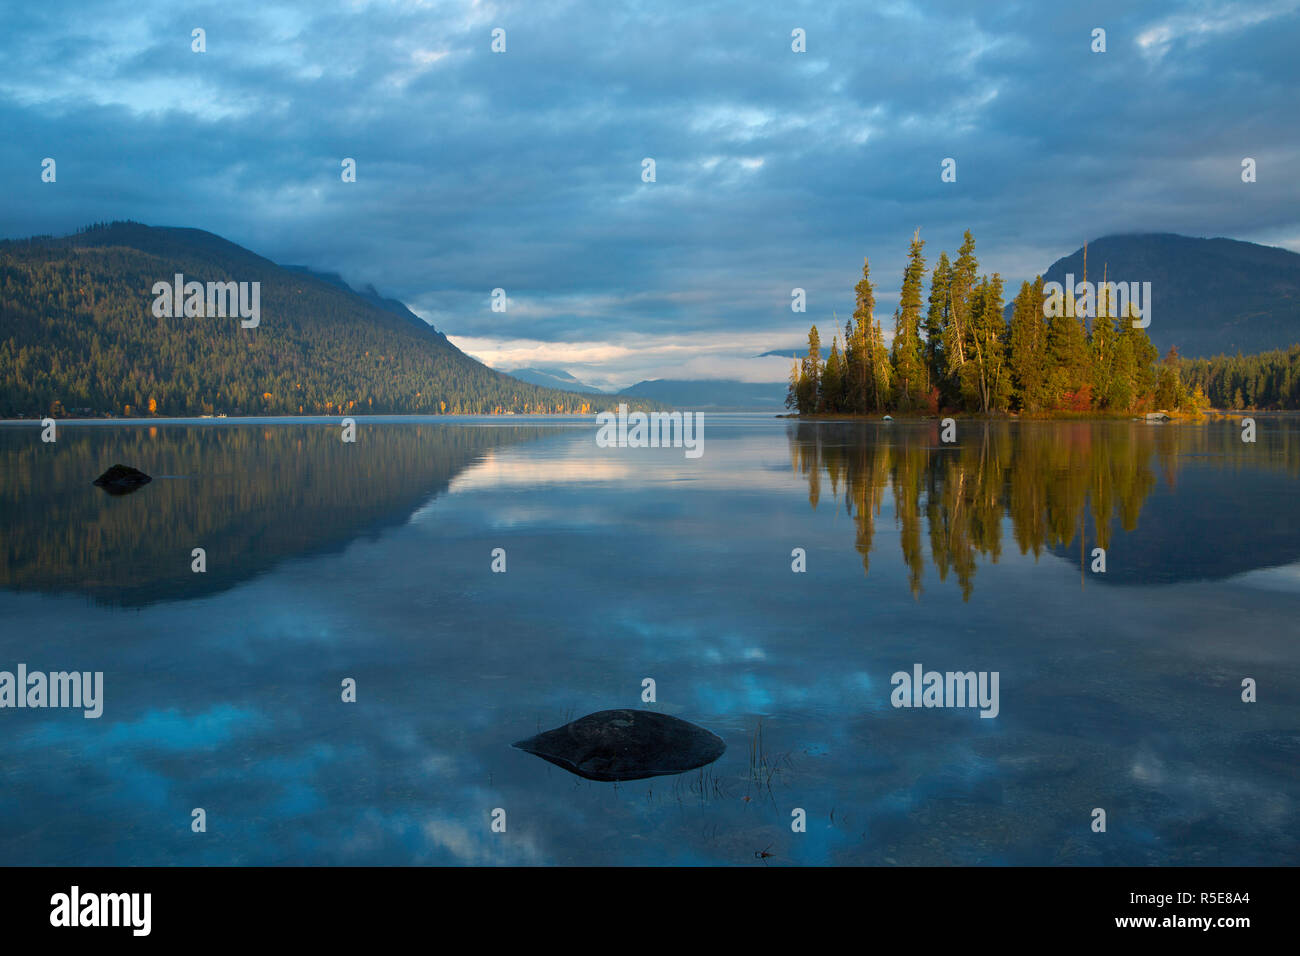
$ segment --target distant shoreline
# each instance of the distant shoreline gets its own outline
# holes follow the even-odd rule
[[[430,414],[401,413],[356,415],[289,415],[243,416],[55,418],[56,425],[159,425],[339,423],[346,417],[362,422],[418,421],[422,423],[453,423],[474,420],[501,422],[509,420],[534,421],[595,421],[597,413]],[[1145,421],[1144,417],[1126,413],[1105,414],[1092,411],[1010,415],[954,412],[936,414],[922,413],[891,413],[891,420],[907,423],[938,422],[950,417],[958,421],[1019,422]],[[747,415],[776,420],[811,422],[886,422],[880,414],[821,413],[802,415],[798,413],[773,413],[768,409],[713,411],[706,409],[699,413],[717,417]],[[1168,413],[1170,423],[1198,423],[1214,420],[1230,420],[1250,416],[1300,416],[1300,411],[1283,409],[1249,410],[1206,409],[1202,416],[1196,417],[1180,413]],[[0,418],[0,426],[41,426],[44,418]],[[690,409],[673,409],[677,411],[694,411]]]
[[[556,419],[595,420],[595,412],[586,414],[574,413],[449,414],[416,414],[412,413],[329,415],[206,416],[192,417],[139,417],[53,418],[57,424],[108,425],[118,424],[133,425],[182,424],[263,423],[324,422],[337,423],[346,418],[362,421],[391,420],[396,419],[436,422],[449,420],[482,419],[502,420],[513,419]],[[0,418],[0,425],[40,425],[44,418]]]
[[[1072,412],[1017,414],[983,414],[974,412],[920,413],[890,413],[890,420],[906,422],[932,421],[939,422],[946,418],[962,421],[1003,422],[1077,422],[1100,421],[1133,421],[1146,422],[1145,414],[1093,412]],[[1228,420],[1249,416],[1298,415],[1298,411],[1281,409],[1257,410],[1248,409],[1236,410],[1205,409],[1199,416],[1178,412],[1164,412],[1169,423],[1200,423],[1213,420]],[[886,422],[885,416],[880,414],[810,413],[777,414],[777,418],[800,421]]]

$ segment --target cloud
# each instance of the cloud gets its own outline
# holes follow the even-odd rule
[[[1192,6],[1172,2],[1085,12],[1032,6],[972,12],[955,2],[897,3],[876,9],[815,5],[764,9],[742,4],[358,2],[295,7],[234,2],[179,10],[155,0],[82,5],[56,0],[11,10],[0,46],[7,67],[0,79],[0,166],[7,184],[0,234],[14,236],[71,231],[89,221],[120,218],[209,229],[280,262],[303,263],[398,297],[466,347],[501,365],[556,364],[600,385],[657,377],[760,376],[746,361],[850,316],[863,255],[870,256],[885,331],[896,302],[909,235],[920,226],[930,264],[971,228],[984,271],[1001,271],[1010,289],[1095,236],[1140,230],[1216,235],[1297,246],[1300,184],[1285,172],[1300,162],[1300,131],[1294,121],[1296,2]],[[1094,19],[1108,27],[1108,53],[1089,51]],[[1260,180],[1243,191],[1241,157],[1257,158]],[[58,159],[58,184],[38,181],[42,157]],[[940,183],[940,160],[957,159],[957,183]],[[507,289],[510,311],[491,312],[490,290]],[[793,287],[807,290],[808,313],[789,311]],[[357,183],[340,182],[342,158],[357,160]],[[793,27],[807,31],[807,54],[790,52]],[[507,53],[491,53],[491,29],[507,30]],[[208,53],[190,51],[193,27],[206,29]],[[642,159],[656,160],[656,182],[642,182]]]
[[[1300,5],[1294,0],[1269,4],[1236,4],[1205,6],[1199,11],[1175,14],[1159,21],[1140,33],[1135,41],[1144,54],[1156,58],[1163,58],[1177,42],[1181,41],[1189,48],[1199,46],[1219,34],[1235,32],[1294,13]]]

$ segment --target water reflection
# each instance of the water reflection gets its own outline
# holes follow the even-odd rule
[[[0,589],[82,593],[105,605],[132,606],[213,594],[263,573],[284,558],[339,550],[351,540],[404,522],[420,505],[446,490],[456,475],[495,449],[538,438],[540,428],[367,424],[354,444],[342,443],[336,424],[63,428],[55,444],[42,444],[35,429],[0,428],[0,525],[5,528],[0,553]],[[154,475],[154,481],[128,495],[106,496],[91,480],[116,461]],[[193,548],[204,548],[207,572],[192,571]]]
[[[350,449],[327,424],[175,426],[70,426],[51,449],[32,427],[0,429],[6,582],[0,589],[0,668],[104,672],[104,715],[90,721],[73,709],[7,709],[0,741],[0,862],[50,864],[921,864],[982,863],[1158,865],[1286,863],[1300,855],[1300,670],[1294,646],[1300,567],[1262,570],[1299,541],[1293,438],[1280,424],[1243,449],[1229,424],[1193,430],[1117,425],[962,426],[954,449],[927,425],[797,424],[772,419],[710,422],[704,457],[595,446],[591,423],[364,426]],[[727,747],[713,764],[675,776],[593,783],[509,745],[592,712],[630,708],[682,717],[718,735]],[[999,671],[1003,696],[996,720],[962,709],[894,709],[890,675],[917,662],[939,670]],[[153,600],[190,585],[195,529],[212,535],[208,578],[233,556],[247,581],[191,600]],[[1093,499],[1110,501],[1109,570],[1080,588],[1072,563],[1095,539]],[[116,460],[148,470],[156,480],[129,498],[109,499],[88,481]],[[1217,575],[1236,562],[1254,573],[1180,587],[1159,575]],[[75,552],[99,539],[126,566],[101,569]],[[1112,815],[1106,836],[1091,833],[1089,811],[1100,804]],[[137,588],[135,606],[116,606],[109,579]],[[207,808],[210,832],[201,839],[189,830],[193,807]],[[790,573],[792,546],[808,548],[809,575]],[[979,567],[979,586],[964,603],[957,576]],[[1242,676],[1260,680],[1260,704],[1240,701]],[[931,558],[936,533],[949,571],[941,584]],[[138,510],[144,527],[116,524],[123,506]],[[489,569],[493,549],[509,552],[509,573]],[[807,832],[791,831],[792,807],[807,809]],[[493,808],[509,811],[508,832],[492,832]],[[858,502],[871,506],[861,558]],[[658,701],[641,700],[646,676],[657,680]],[[356,702],[341,701],[343,679],[356,679]]]
[[[1161,583],[1219,577],[1300,560],[1300,531],[1282,519],[1300,473],[1300,448],[1290,429],[1274,429],[1264,443],[1244,444],[1234,423],[1171,427],[1126,422],[962,423],[957,443],[941,443],[938,423],[861,424],[800,422],[788,431],[792,466],[807,479],[811,506],[817,508],[826,484],[853,517],[864,573],[869,573],[883,506],[889,502],[913,596],[921,595],[927,555],[941,583],[953,576],[964,598],[970,599],[979,562],[996,563],[1008,544],[1037,558],[1044,550],[1079,561],[1081,575],[1096,563],[1095,548],[1106,550],[1107,570],[1092,578],[1106,584]],[[1222,488],[1231,469],[1234,494],[1226,507],[1179,518],[1179,481]],[[1147,533],[1139,533],[1143,510],[1151,502],[1162,514]],[[1124,560],[1113,561],[1118,546]]]

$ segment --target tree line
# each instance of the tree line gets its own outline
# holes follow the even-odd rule
[[[1174,348],[1162,359],[1143,328],[1134,328],[1135,309],[1120,317],[1117,304],[1107,301],[1105,283],[1098,283],[1098,302],[1076,301],[1068,289],[1062,301],[1050,302],[1042,277],[1022,283],[1006,319],[1002,276],[980,275],[973,236],[967,230],[955,261],[942,251],[930,274],[929,299],[922,299],[926,263],[919,231],[912,238],[894,321],[894,339],[886,346],[880,321],[874,318],[875,296],[867,258],[856,290],[856,307],[841,336],[836,328],[828,358],[822,360],[822,339],[815,324],[809,331],[807,356],[793,360],[786,405],[802,414],[827,413],[863,414],[896,411],[936,414],[942,409],[981,413],[1137,413],[1154,410],[1198,410],[1210,404],[1200,383],[1189,388],[1181,375],[1185,367]],[[1095,313],[1090,324],[1083,312]]]
[[[1253,355],[1219,355],[1211,358],[1183,359],[1180,366],[1182,378],[1190,387],[1202,390],[1213,407],[1246,410],[1300,410],[1300,343],[1285,349],[1278,349]]]

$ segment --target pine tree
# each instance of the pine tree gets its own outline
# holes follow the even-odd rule
[[[1117,336],[1114,351],[1114,357],[1109,370],[1109,383],[1106,398],[1106,407],[1115,410],[1129,410],[1135,406],[1137,395],[1135,386],[1136,378],[1135,368],[1136,362],[1134,354],[1132,336],[1124,334],[1122,329]]]
[[[814,324],[810,329],[808,338],[809,349],[803,363],[801,379],[802,392],[799,398],[800,411],[815,412],[819,410],[821,398],[821,373],[820,340],[817,328]]]
[[[874,358],[871,345],[874,304],[874,292],[870,277],[868,259],[864,257],[862,276],[855,288],[856,304],[853,320],[855,324],[852,336],[852,351],[853,361],[849,373],[850,387],[854,396],[854,412],[862,413],[880,405],[876,394],[876,377],[872,369]]]
[[[1130,302],[1127,316],[1123,317],[1120,322],[1120,343],[1127,343],[1132,355],[1131,387],[1132,397],[1128,408],[1148,408],[1153,400],[1157,384],[1157,375],[1155,364],[1159,356],[1158,348],[1151,342],[1145,328],[1134,326],[1136,308]]]
[[[1049,407],[1060,409],[1065,408],[1077,410],[1085,398],[1090,406],[1090,375],[1087,332],[1076,310],[1073,290],[1065,290],[1062,297],[1054,297],[1050,304],[1047,341],[1049,363],[1052,369],[1048,379],[1048,395]]]
[[[1005,408],[1010,394],[1010,377],[1006,368],[1005,353],[1006,326],[1003,311],[1002,279],[996,272],[991,279],[983,279],[972,296],[972,307],[970,317],[970,333],[972,360],[967,362],[965,369],[979,401],[979,410],[984,413]]]
[[[792,367],[788,381],[787,395],[784,404],[787,409],[801,411],[799,407],[800,381],[801,377],[799,360],[792,354]]]
[[[846,321],[844,329],[845,343],[843,357],[843,374],[841,408],[845,413],[857,413],[862,410],[857,406],[858,392],[854,379],[856,367],[858,363],[852,321]]]
[[[968,358],[971,297],[975,286],[978,263],[974,253],[975,243],[971,233],[967,230],[952,269],[949,287],[948,322],[941,337],[945,369],[944,384],[947,398],[951,403],[973,408],[977,401],[977,397],[962,385],[970,379],[963,371]]]
[[[1115,305],[1110,298],[1104,269],[1103,283],[1098,287],[1097,303],[1089,338],[1090,364],[1094,406],[1099,409],[1118,408],[1122,409],[1126,406],[1116,406],[1115,365],[1118,334],[1115,329],[1112,313],[1116,312]]]
[[[881,323],[877,321],[870,326],[867,350],[869,355],[870,385],[870,408],[878,412],[887,409],[891,390],[891,368],[888,350],[884,343]]]
[[[891,355],[897,406],[907,411],[915,408],[928,388],[925,373],[925,365],[919,333],[921,315],[922,289],[925,267],[923,254],[924,240],[920,240],[918,228],[912,238],[907,266],[904,273],[900,298],[900,309],[895,321],[895,330]]]
[[[1179,374],[1179,356],[1176,346],[1171,346],[1158,368],[1155,401],[1156,408],[1165,410],[1182,408],[1189,405],[1189,396]]]
[[[822,410],[831,413],[841,412],[842,389],[844,380],[842,360],[838,344],[838,334],[833,339],[832,348],[827,360],[823,373],[822,384]]]
[[[952,277],[952,268],[946,252],[941,253],[932,273],[928,312],[925,325],[926,335],[924,351],[929,382],[932,387],[939,385],[944,377],[943,333],[949,322],[949,287]]]
[[[1039,275],[1033,284],[1024,281],[1014,302],[1009,341],[1009,361],[1017,404],[1024,412],[1035,413],[1041,411],[1046,406],[1048,381],[1047,326],[1043,312],[1043,279]]]

